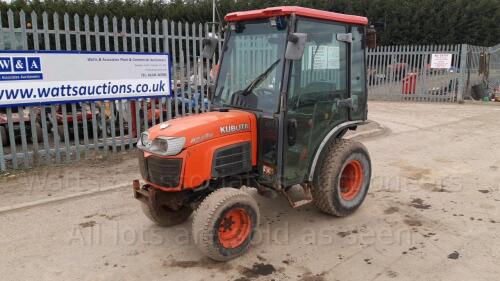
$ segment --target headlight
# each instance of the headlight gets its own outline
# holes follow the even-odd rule
[[[150,147],[151,152],[159,154],[165,156],[171,156],[176,155],[180,153],[184,147],[185,143],[185,138],[183,137],[158,137],[152,141],[151,149]]]
[[[152,141],[149,140],[149,132],[145,132],[141,134],[140,143],[138,144],[139,148],[150,152],[156,154],[164,156],[172,156],[176,155],[180,153],[184,147],[185,143],[185,137],[164,137],[162,136],[158,137]]]

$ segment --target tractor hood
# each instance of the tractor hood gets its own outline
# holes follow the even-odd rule
[[[231,110],[227,112],[211,112],[193,115],[171,120],[157,125],[148,130],[149,140],[153,140],[159,137],[185,137],[185,148],[216,138],[223,136],[245,132],[250,132],[252,128],[256,125],[256,118],[254,114],[245,111],[235,110]]]

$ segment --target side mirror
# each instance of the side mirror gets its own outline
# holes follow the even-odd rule
[[[289,60],[301,60],[303,56],[307,39],[307,34],[303,33],[291,33],[288,38],[288,42],[285,55],[285,58]]]
[[[202,43],[203,47],[202,57],[206,59],[211,59],[213,56],[217,48],[218,44],[218,39],[214,37],[208,37],[210,38],[203,39]]]
[[[372,24],[371,26],[367,28],[366,35],[366,44],[369,49],[375,49],[377,46],[377,35],[375,27]]]

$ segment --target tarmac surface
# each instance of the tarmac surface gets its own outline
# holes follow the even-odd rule
[[[370,118],[374,122],[349,136],[362,141],[370,151],[373,169],[370,191],[362,207],[354,214],[345,218],[335,218],[322,214],[311,205],[292,210],[284,198],[270,199],[259,197],[254,190],[247,190],[259,201],[262,221],[255,241],[247,254],[227,263],[213,262],[202,256],[190,239],[190,220],[182,225],[170,228],[157,227],[145,218],[138,203],[132,197],[130,182],[139,176],[135,153],[131,152],[108,158],[8,174],[0,176],[0,280],[291,280],[312,281],[335,280],[498,280],[500,259],[500,106],[496,104],[444,104],[369,102]]]

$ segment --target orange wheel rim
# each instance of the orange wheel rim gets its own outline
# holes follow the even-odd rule
[[[363,170],[361,162],[357,160],[352,160],[345,166],[341,174],[340,182],[340,186],[341,196],[344,200],[348,200],[349,201],[354,199],[360,192],[363,181]]]
[[[250,233],[251,229],[251,220],[250,216],[247,211],[241,208],[238,208],[228,211],[220,223],[218,231],[218,235],[220,244],[225,248],[232,249],[236,248],[242,245],[248,237]]]

